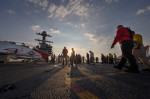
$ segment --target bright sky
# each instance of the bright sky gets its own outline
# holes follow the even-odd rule
[[[41,37],[35,34],[41,32],[44,30],[53,37],[46,39],[55,42],[52,44],[53,48],[53,52],[57,55],[61,53],[65,45],[70,52],[71,48],[74,48],[77,54],[79,53],[85,56],[88,51],[91,50],[96,54],[94,55],[100,57],[101,53],[103,53],[106,55],[110,53],[115,53],[120,56],[121,52],[118,43],[113,50],[109,50],[116,33],[116,26],[120,25],[124,25],[125,27],[129,27],[137,33],[143,34],[144,45],[150,45],[150,0],[0,0],[0,40],[5,40],[27,42],[33,45],[37,45],[39,43],[33,40]]]

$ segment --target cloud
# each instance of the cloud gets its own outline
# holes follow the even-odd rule
[[[138,10],[138,12],[136,14],[138,15],[144,13],[145,11],[143,8],[142,10]]]
[[[111,0],[106,0],[106,3],[111,3],[113,1]]]
[[[40,11],[38,10],[34,10],[35,13],[40,13]]]
[[[147,10],[150,10],[150,6],[149,7],[148,5]]]
[[[59,7],[54,4],[51,4],[48,10],[48,12],[51,14],[47,17],[50,18],[55,18],[60,20],[58,21],[62,21],[66,16],[70,14],[69,10],[67,9],[63,6],[62,5],[60,6]]]
[[[97,44],[103,46],[110,44],[111,41],[112,43],[111,39],[112,41],[111,37],[107,36],[105,36],[102,34],[98,34],[88,33],[83,34],[87,37],[92,41],[93,41],[94,44]]]
[[[56,34],[60,34],[61,33],[60,30],[58,30],[50,29],[50,33]]]
[[[68,6],[70,6],[73,13],[79,16],[87,17],[89,14],[89,9],[90,5],[88,3],[82,4],[83,0],[70,0],[70,2]]]
[[[106,3],[110,3],[109,4],[113,2],[113,1],[118,2],[118,0],[106,0]]]
[[[79,54],[83,53],[86,54],[84,53],[89,51],[88,50],[84,48],[75,48],[75,50],[76,54],[81,53]]]
[[[33,31],[44,31],[44,29],[43,29],[38,25],[32,25],[31,28]],[[49,32],[46,33],[60,34],[62,32],[59,30],[49,29]]]
[[[78,24],[73,24],[69,22],[67,22],[66,25],[77,28],[85,28],[85,24],[84,23]]]
[[[137,15],[145,13],[145,12],[150,10],[150,6],[149,6],[145,9],[139,9],[136,14]]]
[[[57,8],[58,7],[54,4],[51,4],[48,10],[49,14],[50,13],[56,12],[55,11]]]
[[[11,14],[16,14],[16,12],[10,9],[5,11],[8,13]]]
[[[95,27],[97,28],[96,29],[107,27],[104,25],[99,25]]]
[[[41,27],[38,25],[32,25],[31,28],[34,32],[35,31],[41,30]]]
[[[87,3],[83,3],[83,0],[70,0],[67,6],[63,6],[63,5],[58,6],[54,4],[51,4],[48,10],[49,14],[49,16],[47,17],[52,18],[58,18],[63,19],[67,16],[70,15],[74,15],[72,14],[82,17],[88,17],[89,13],[89,11],[90,5]]]
[[[99,53],[99,56],[102,52],[103,53],[106,55],[108,55],[108,53],[116,53],[118,55],[122,54],[121,53],[120,48],[118,43],[115,47],[115,48],[110,50],[110,47],[112,43],[114,38],[113,38],[110,36],[106,36],[102,34],[98,34],[88,33],[83,34],[86,36],[84,37],[86,37],[90,40],[91,40],[93,44],[88,43],[88,44],[90,47],[90,49],[88,49],[94,51],[94,52],[97,57]]]
[[[84,28],[85,28],[85,24],[81,24],[81,27]]]
[[[42,6],[44,11],[48,5],[48,1],[46,0],[27,0],[27,1],[35,4],[40,6],[41,8]]]
[[[61,2],[65,2],[65,0],[61,0]]]
[[[81,51],[85,51],[87,49],[81,48],[76,48],[76,50]]]
[[[37,42],[24,42],[24,43],[27,47],[28,45],[30,49],[31,47],[31,49],[35,47],[37,44]],[[21,41],[20,40],[20,42],[21,42]]]
[[[99,42],[98,41],[98,39],[94,37],[96,37],[94,34],[86,33],[84,35],[89,38],[89,39],[95,43]]]
[[[78,25],[73,24],[69,22],[65,23],[69,26],[74,27],[76,27],[77,29]]]

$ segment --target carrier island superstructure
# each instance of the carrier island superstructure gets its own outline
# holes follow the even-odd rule
[[[42,33],[35,33],[38,35],[42,36],[42,39],[36,39],[34,40],[39,41],[39,46],[38,44],[35,48],[41,51],[46,53],[50,54],[54,53],[52,51],[52,46],[49,44],[54,42],[46,40],[46,37],[53,37],[45,32],[47,31],[43,31]]]

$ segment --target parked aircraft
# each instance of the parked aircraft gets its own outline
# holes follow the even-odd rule
[[[7,41],[0,41],[0,60],[1,62],[5,62],[9,60],[10,58],[15,59],[26,59],[31,60],[36,63],[38,61],[43,59],[40,53],[37,52],[27,46],[23,43],[21,45],[17,45],[15,42]]]
[[[40,54],[44,60],[47,60],[50,55],[50,54],[43,52],[37,49],[34,49],[34,51]]]

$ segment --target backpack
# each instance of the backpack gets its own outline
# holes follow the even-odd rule
[[[130,39],[133,39],[134,30],[133,32],[130,28],[131,27],[126,27],[126,28],[128,31],[130,35]]]

